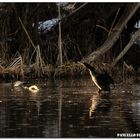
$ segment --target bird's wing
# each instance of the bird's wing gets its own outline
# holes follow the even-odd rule
[[[103,76],[105,80],[106,78],[106,80],[109,84],[113,84],[114,86],[114,80],[113,79],[105,69],[103,69],[103,71],[102,78]]]

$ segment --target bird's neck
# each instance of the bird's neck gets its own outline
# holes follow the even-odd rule
[[[97,73],[94,67],[93,67],[89,65],[87,65],[87,68],[91,71],[93,75],[97,75]]]
[[[94,74],[92,74],[94,73],[90,71],[92,70],[89,70],[92,80],[99,89],[101,90],[101,88],[97,82],[97,81]]]

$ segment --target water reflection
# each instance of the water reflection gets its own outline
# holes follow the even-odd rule
[[[140,96],[140,83],[134,83],[132,86],[132,92],[134,96]]]
[[[94,95],[93,95],[91,99],[91,105],[89,111],[89,115],[90,119],[93,118],[94,118],[98,115],[96,114],[104,115],[102,113],[110,112],[109,111],[109,110],[111,106],[111,102],[109,98],[110,93],[105,94],[101,96],[100,97],[98,93]]]
[[[80,79],[58,80],[49,80],[41,82],[36,83],[40,88],[39,92],[35,93],[32,93],[28,90],[24,89],[20,87],[12,88],[11,83],[5,84],[0,84],[0,137],[7,138],[11,137],[12,138],[22,137],[24,138],[28,137],[29,138],[48,138],[64,137],[71,138],[90,137],[116,137],[117,133],[134,132],[138,132],[140,129],[139,125],[140,119],[140,107],[139,96],[136,100],[133,94],[122,93],[122,87],[116,88],[118,89],[110,92],[112,93],[103,94],[100,97],[97,92],[97,88],[93,84],[89,77],[86,79]],[[34,81],[29,83],[34,84]],[[135,130],[134,126],[137,127]]]

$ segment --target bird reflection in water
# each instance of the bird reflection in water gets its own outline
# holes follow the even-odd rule
[[[91,104],[89,110],[89,118],[91,119],[96,117],[100,115],[104,115],[102,114],[109,112],[110,108],[111,108],[110,93],[107,93],[105,92],[100,95],[102,95],[101,97],[98,93],[92,96],[91,100]]]

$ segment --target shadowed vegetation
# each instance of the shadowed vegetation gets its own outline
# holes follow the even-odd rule
[[[115,31],[113,29],[118,22],[125,9],[128,5],[132,5],[133,3],[64,3],[60,5],[61,19],[49,30],[44,29],[40,30],[39,27],[39,23],[45,21],[53,19],[58,17],[58,3],[0,3],[0,9],[1,7],[0,16],[0,29],[1,33],[0,42],[0,75],[1,79],[7,79],[33,78],[64,77],[71,76],[84,75],[86,72],[85,68],[81,66],[77,61],[80,61],[93,52],[100,48],[107,39],[110,34]],[[119,37],[119,38],[112,48],[95,61],[94,64],[98,68],[104,68],[108,70],[117,79],[122,79],[122,73],[126,78],[134,74],[134,70],[138,72],[139,64],[140,66],[139,55],[139,43],[133,45],[126,55],[120,60],[116,66],[112,68],[111,64],[122,50],[123,50],[131,38],[132,33],[138,30],[134,28],[135,24],[139,21],[140,14],[140,10],[136,10],[136,11],[123,30]],[[59,62],[60,56],[58,44],[58,39],[60,36],[60,30],[58,27],[59,22],[61,22],[61,37],[62,57],[63,63],[61,66]],[[116,71],[119,74],[116,77]]]

